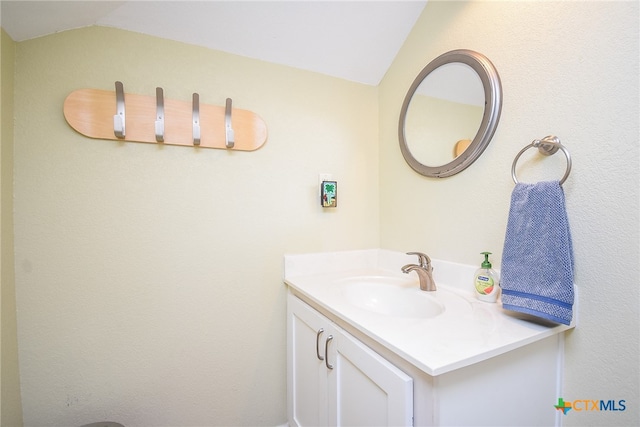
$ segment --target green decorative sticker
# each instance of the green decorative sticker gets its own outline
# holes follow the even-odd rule
[[[321,190],[321,205],[324,207],[337,207],[337,181],[322,181]]]

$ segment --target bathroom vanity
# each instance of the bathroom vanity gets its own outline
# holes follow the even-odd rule
[[[553,408],[562,394],[563,354],[564,331],[575,326],[544,324],[508,313],[498,304],[476,301],[470,289],[475,267],[433,260],[434,278],[438,288],[435,292],[420,291],[415,273],[402,274],[400,268],[416,259],[401,253],[375,249],[371,250],[285,256],[285,281],[288,286],[287,342],[288,362],[288,416],[290,425],[405,425],[428,426],[453,425],[561,425],[562,412]]]

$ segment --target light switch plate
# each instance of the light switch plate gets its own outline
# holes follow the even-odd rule
[[[327,173],[319,173],[319,189],[320,203],[323,208],[337,207],[337,182],[332,179],[332,175]]]
[[[334,208],[338,206],[338,183],[329,179],[324,179],[320,184],[320,205],[324,208]]]

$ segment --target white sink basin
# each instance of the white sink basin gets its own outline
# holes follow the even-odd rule
[[[359,308],[383,315],[398,317],[427,319],[437,317],[445,311],[445,306],[434,297],[438,291],[428,292],[420,290],[416,282],[409,279],[403,279],[380,276],[359,276],[339,280],[345,299],[351,304]]]

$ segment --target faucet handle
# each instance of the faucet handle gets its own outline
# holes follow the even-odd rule
[[[419,260],[420,267],[425,268],[431,268],[431,260],[428,255],[425,254],[420,252],[407,252],[407,255],[417,255]]]

